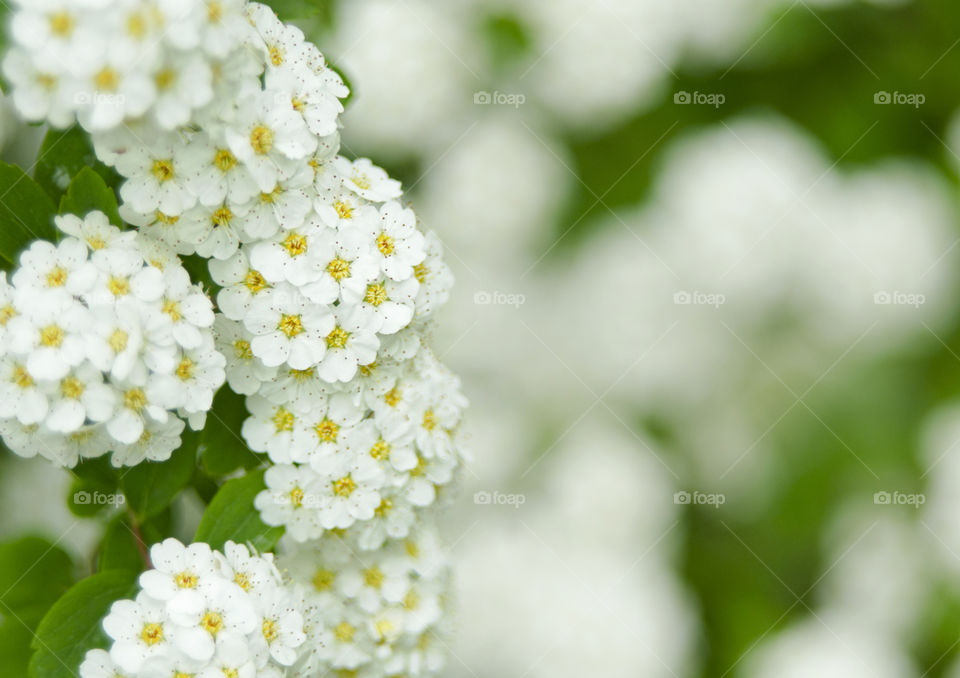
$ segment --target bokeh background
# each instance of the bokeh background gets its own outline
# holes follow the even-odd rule
[[[433,339],[438,353],[461,377],[473,405],[466,426],[473,457],[446,529],[457,558],[459,615],[448,675],[458,678],[671,677],[960,678],[960,79],[960,6],[953,0],[880,1],[804,0],[279,0],[271,4],[317,42],[354,89],[344,120],[344,153],[371,157],[401,180],[424,226],[439,231],[458,282]],[[99,539],[95,529],[72,521],[59,498],[71,481],[44,465],[6,458],[0,477],[4,531],[45,530],[82,555]],[[5,116],[3,156],[30,163],[43,130],[18,127]],[[28,512],[41,485],[53,499]]]

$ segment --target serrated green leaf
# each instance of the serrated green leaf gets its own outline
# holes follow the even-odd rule
[[[89,135],[79,126],[74,126],[64,130],[51,129],[46,135],[37,158],[34,176],[39,185],[44,188],[54,201],[58,203],[76,176],[86,167],[91,168],[104,179],[106,185],[114,187],[120,179],[113,170],[97,160]]]
[[[19,252],[30,242],[36,239],[54,240],[56,236],[53,219],[56,214],[56,207],[44,190],[18,167],[0,162],[0,256],[8,267],[16,262]]]
[[[238,433],[247,415],[244,398],[227,387],[222,387],[215,397],[212,409],[208,416],[206,425],[200,436],[199,449],[201,466],[208,475],[215,477],[224,476],[240,468],[252,468],[261,464],[262,458],[250,450]]]
[[[30,536],[0,543],[0,616],[16,619],[32,630],[50,607],[73,583],[72,573],[73,563],[67,553],[47,540],[37,537]]]
[[[59,213],[64,214],[68,213],[83,217],[91,211],[98,210],[104,213],[112,224],[121,228],[125,227],[119,215],[117,199],[114,192],[97,172],[89,167],[85,167],[79,171],[71,182],[66,192],[60,200]]]
[[[101,572],[78,582],[55,603],[40,622],[31,645],[35,652],[29,663],[29,675],[33,678],[76,678],[77,669],[87,651],[96,648],[105,648],[108,640],[100,625],[115,600],[134,596],[136,589],[137,573],[123,570],[111,570]]]
[[[200,522],[194,541],[208,542],[213,548],[221,549],[226,541],[241,543],[251,542],[258,550],[269,551],[276,545],[283,533],[283,528],[266,526],[253,504],[256,495],[265,488],[263,470],[225,482],[208,506]]]
[[[159,513],[168,507],[174,498],[190,481],[196,461],[197,433],[186,429],[182,435],[182,445],[174,451],[169,459],[163,462],[144,462],[125,472],[121,477],[121,486],[126,497],[128,507],[140,523]]]

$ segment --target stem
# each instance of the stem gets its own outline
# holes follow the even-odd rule
[[[147,569],[152,569],[152,565],[142,534],[140,527],[131,509],[128,509],[129,522],[131,530],[134,536],[137,549]]]

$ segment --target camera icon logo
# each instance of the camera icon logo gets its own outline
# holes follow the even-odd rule
[[[490,305],[492,302],[492,296],[489,291],[479,290],[474,295],[474,303],[478,305]]]
[[[73,496],[73,500],[74,504],[79,505],[87,505],[91,504],[91,493],[84,491],[77,491]]]
[[[887,505],[891,504],[891,496],[890,492],[884,491],[879,491],[874,494],[874,504],[879,505]]]
[[[474,104],[479,105],[488,105],[492,103],[492,96],[490,92],[486,91],[479,91],[474,93]]]
[[[683,105],[690,104],[692,99],[690,93],[685,91],[679,91],[674,94],[674,103],[676,104]]]
[[[479,491],[474,494],[474,503],[477,505],[490,505],[492,502],[492,496],[490,492],[486,491]]]
[[[690,492],[686,491],[679,491],[674,494],[674,503],[678,505],[689,505],[691,502],[691,496]]]
[[[884,91],[877,91],[874,96],[874,104],[885,105],[890,104],[892,100],[891,93]]]

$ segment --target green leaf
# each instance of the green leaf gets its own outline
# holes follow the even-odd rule
[[[165,511],[139,526],[143,546],[138,546],[138,538],[135,530],[131,525],[129,515],[119,515],[108,525],[100,544],[97,561],[98,571],[121,569],[137,572],[144,570],[146,566],[141,549],[147,550],[152,545],[161,541],[167,536],[170,526],[170,511]]]
[[[253,503],[257,494],[265,488],[263,470],[226,482],[213,498],[201,519],[194,541],[206,542],[216,549],[221,549],[227,540],[242,543],[250,542],[257,550],[267,551],[272,549],[283,535],[283,527],[270,527],[263,523]]]
[[[240,468],[254,468],[262,462],[262,458],[249,449],[239,434],[247,413],[244,397],[237,394],[227,387],[222,387],[216,395],[204,429],[201,434],[199,446],[201,467],[209,475],[215,477],[226,475]]]
[[[89,167],[85,167],[79,171],[71,182],[65,195],[61,198],[59,208],[60,214],[70,213],[82,217],[94,210],[99,210],[105,214],[113,225],[123,229],[124,225],[119,215],[117,199],[115,193],[95,170]]]
[[[119,599],[131,597],[135,594],[137,573],[118,569],[101,572],[78,582],[57,601],[40,622],[31,645],[35,652],[29,664],[29,675],[33,678],[76,678],[78,667],[89,649],[106,647],[108,639],[101,626],[101,622],[108,612],[112,603]]]
[[[119,506],[122,500],[119,491],[119,470],[112,467],[106,456],[93,459],[84,460],[73,469],[74,479],[68,492],[67,506],[74,515],[85,518],[92,517]]]
[[[22,676],[27,674],[27,668],[32,652],[29,645],[33,635],[32,630],[15,618],[9,616],[0,625],[0,675],[7,676]]]
[[[191,479],[196,459],[196,449],[197,433],[185,429],[182,438],[182,445],[174,451],[169,459],[163,462],[144,462],[125,472],[121,478],[121,485],[129,507],[139,522],[159,513],[168,507],[174,498],[188,483]]]
[[[0,544],[0,615],[22,623],[32,630],[50,607],[73,583],[72,572],[73,564],[68,554],[45,539],[28,536]]]
[[[19,252],[31,241],[37,239],[55,240],[56,235],[53,219],[56,214],[56,207],[44,190],[18,167],[0,162],[0,256],[8,266],[16,262]]]
[[[119,183],[119,176],[112,170],[97,160],[89,135],[78,126],[74,126],[65,130],[51,129],[46,135],[38,155],[34,176],[36,180],[56,202],[60,200],[76,176],[85,168],[91,168],[104,179],[107,185],[113,187]]]

